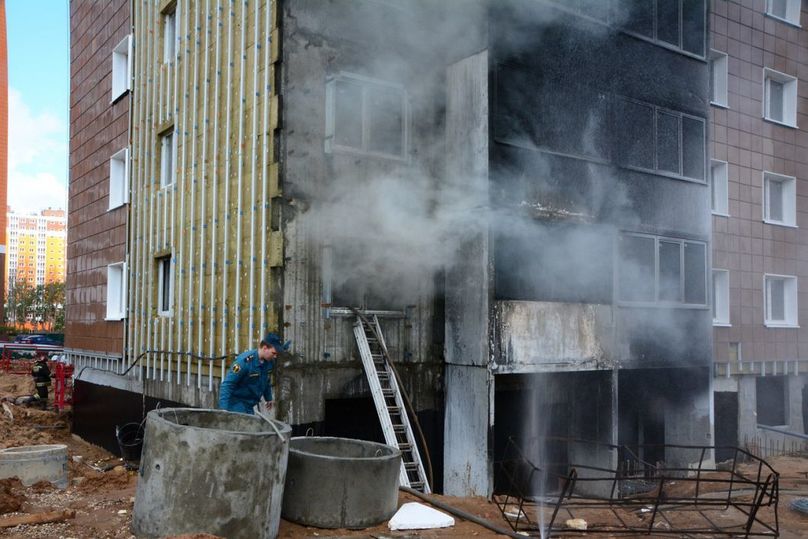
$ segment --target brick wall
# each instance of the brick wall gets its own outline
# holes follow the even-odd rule
[[[128,145],[130,99],[128,94],[111,105],[111,58],[113,49],[130,31],[130,0],[70,0],[71,51],[70,164],[66,297],[66,347],[120,354],[123,348],[124,323],[120,321],[106,321],[106,273],[108,264],[123,261],[125,257],[127,205],[108,211],[109,173],[109,159],[115,152]]]

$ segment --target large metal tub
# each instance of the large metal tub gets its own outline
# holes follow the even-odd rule
[[[274,420],[272,424],[260,417],[217,410],[205,410],[182,408],[153,410],[147,417],[132,527],[134,534],[143,537],[160,537],[184,534],[207,533],[231,539],[267,539],[277,537],[291,430],[288,425]]]
[[[285,519],[302,524],[325,528],[363,528],[377,525],[389,519],[397,509],[401,452],[397,449],[380,443],[333,437],[297,437],[291,439],[282,514]]]

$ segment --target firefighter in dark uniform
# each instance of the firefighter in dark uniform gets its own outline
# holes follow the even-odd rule
[[[35,384],[37,394],[35,396],[36,401],[41,408],[45,409],[47,406],[49,387],[51,383],[51,373],[47,363],[47,356],[41,353],[32,367],[32,374]]]
[[[253,407],[260,402],[262,397],[271,406],[273,402],[271,376],[276,358],[279,353],[288,349],[290,342],[283,343],[275,333],[269,333],[262,340],[257,349],[249,350],[238,355],[222,381],[220,387],[219,408],[234,412],[253,414]]]

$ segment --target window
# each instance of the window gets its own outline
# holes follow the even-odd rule
[[[797,327],[797,316],[797,278],[793,276],[773,275],[765,274],[764,279],[764,287],[765,325],[769,327]]]
[[[353,75],[343,74],[329,81],[326,88],[326,135],[325,148],[326,152],[341,151],[352,151],[404,159],[407,154],[407,116],[406,95],[404,89],[400,86]]]
[[[705,119],[622,98],[617,98],[615,105],[615,123],[622,126],[617,135],[617,160],[621,165],[654,171],[673,176],[705,181]]]
[[[715,105],[726,107],[728,106],[728,58],[727,54],[719,51],[711,50],[710,57],[711,91],[711,103]]]
[[[777,426],[787,425],[787,418],[786,405],[787,401],[786,380],[786,376],[764,376],[756,378],[756,407],[757,423],[762,425]]]
[[[172,311],[173,279],[173,274],[170,255],[156,258],[158,277],[158,311],[160,315],[170,315]]]
[[[796,179],[790,176],[786,176],[764,171],[763,176],[763,209],[764,213],[763,219],[766,223],[796,227]]]
[[[714,214],[723,215],[728,215],[728,163],[721,161],[713,160],[711,163],[711,209]]]
[[[712,310],[713,316],[713,324],[719,326],[726,326],[730,325],[729,301],[729,271],[715,268],[712,272],[713,300]]]
[[[107,284],[106,307],[106,320],[120,320],[126,317],[126,286],[127,282],[126,269],[126,264],[123,262],[112,264],[107,266]]]
[[[113,49],[112,56],[112,70],[111,77],[112,81],[111,92],[111,99],[113,102],[123,95],[131,89],[132,63],[132,36],[128,35]]]
[[[706,243],[646,235],[626,234],[621,236],[618,254],[620,266],[618,278],[618,296],[621,301],[630,303],[700,305],[707,305],[706,262]]]
[[[124,148],[113,155],[110,160],[109,204],[107,209],[112,209],[120,206],[128,202],[128,149]]]
[[[706,36],[706,12],[704,0],[645,0],[641,1],[627,1],[619,2],[624,12],[620,11],[623,20],[622,25],[623,29],[631,33],[646,37],[664,45],[703,57],[704,53]]]
[[[801,0],[767,0],[766,14],[770,16],[791,24],[799,26],[800,24],[800,20]]]
[[[764,68],[764,86],[763,115],[765,119],[792,127],[796,127],[797,99],[797,78],[766,68]]]
[[[176,57],[176,49],[177,29],[176,4],[174,4],[170,11],[166,11],[162,14],[163,30],[163,62],[167,64],[173,63]]]
[[[160,182],[161,188],[173,185],[175,181],[175,160],[176,148],[175,137],[172,128],[160,135],[161,155]]]

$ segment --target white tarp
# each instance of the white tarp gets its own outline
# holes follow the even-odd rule
[[[402,505],[389,522],[388,526],[392,531],[399,530],[425,529],[444,528],[454,526],[455,522],[452,517],[432,508],[417,502],[410,502]]]

